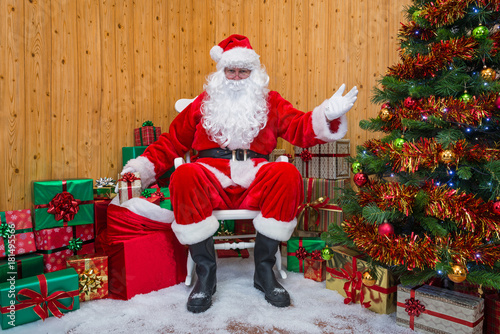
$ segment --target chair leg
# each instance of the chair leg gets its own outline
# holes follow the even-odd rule
[[[287,278],[287,274],[286,273],[282,268],[282,261],[281,252],[279,248],[278,249],[275,256],[276,256],[276,268],[278,271],[282,279],[286,279]]]
[[[185,285],[190,286],[192,282],[192,276],[194,271],[195,263],[192,258],[190,252],[188,252],[187,265],[187,274],[185,282]]]

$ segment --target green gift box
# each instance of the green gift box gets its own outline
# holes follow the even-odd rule
[[[0,261],[0,283],[6,282],[8,278],[14,275],[16,279],[19,279],[38,275],[43,273],[44,269],[43,260],[43,255],[39,254],[28,254],[24,255],[20,255],[15,257],[15,261],[9,261],[6,259]]]
[[[294,272],[304,272],[305,259],[315,250],[322,250],[325,246],[325,242],[318,237],[291,237],[287,243],[287,270]]]
[[[122,147],[122,158],[123,166],[125,166],[128,161],[135,158],[139,157],[144,152],[147,147],[148,146],[134,146],[132,147]],[[162,187],[168,187],[171,175],[175,169],[175,167],[172,167],[172,168],[162,175],[158,180],[158,184]]]
[[[145,193],[149,193],[151,197],[155,195],[152,195],[158,191],[159,190],[162,194],[163,192],[163,198],[159,201],[159,206],[164,209],[173,210],[170,198],[170,194],[169,189],[168,187],[164,187],[160,188],[154,187],[156,188],[148,188],[143,191],[143,195],[142,196],[143,198]]]
[[[63,270],[36,276],[16,280],[12,280],[0,284],[0,298],[1,328],[6,329],[42,319],[43,321],[50,316],[60,317],[65,313],[79,309],[79,281],[77,272],[72,268],[68,268]]]
[[[34,204],[34,216],[35,230],[38,231],[43,229],[90,224],[94,223],[94,210],[93,179],[75,179],[73,180],[44,181],[34,182],[33,186]]]

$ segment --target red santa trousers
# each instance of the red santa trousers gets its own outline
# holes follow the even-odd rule
[[[294,165],[284,162],[274,162],[261,165],[253,180],[247,188],[234,184],[224,187],[219,179],[207,168],[203,164],[193,163],[184,164],[178,167],[171,176],[170,189],[175,218],[172,228],[180,242],[184,244],[193,244],[201,241],[213,235],[219,227],[219,223],[212,213],[213,209],[242,209],[257,210],[261,212],[254,220],[254,225],[257,231],[275,240],[284,241],[289,239],[297,223],[295,218],[298,205],[303,202],[303,188],[302,177]]]

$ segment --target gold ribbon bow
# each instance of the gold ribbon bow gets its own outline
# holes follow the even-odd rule
[[[102,276],[98,275],[94,268],[84,270],[83,274],[79,274],[79,289],[80,293],[85,293],[86,296],[90,296],[91,293],[97,293],[98,289],[102,287]]]

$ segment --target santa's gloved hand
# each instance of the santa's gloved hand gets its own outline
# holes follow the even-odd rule
[[[125,166],[120,174],[121,175],[123,176],[125,173],[134,173],[137,171],[133,168],[128,166],[126,168]],[[118,193],[118,181],[115,187],[115,193]]]
[[[358,90],[355,85],[345,96],[342,96],[345,89],[345,84],[343,84],[332,97],[328,101],[326,105],[325,115],[328,120],[331,121],[340,117],[349,111],[352,107],[357,99]]]

